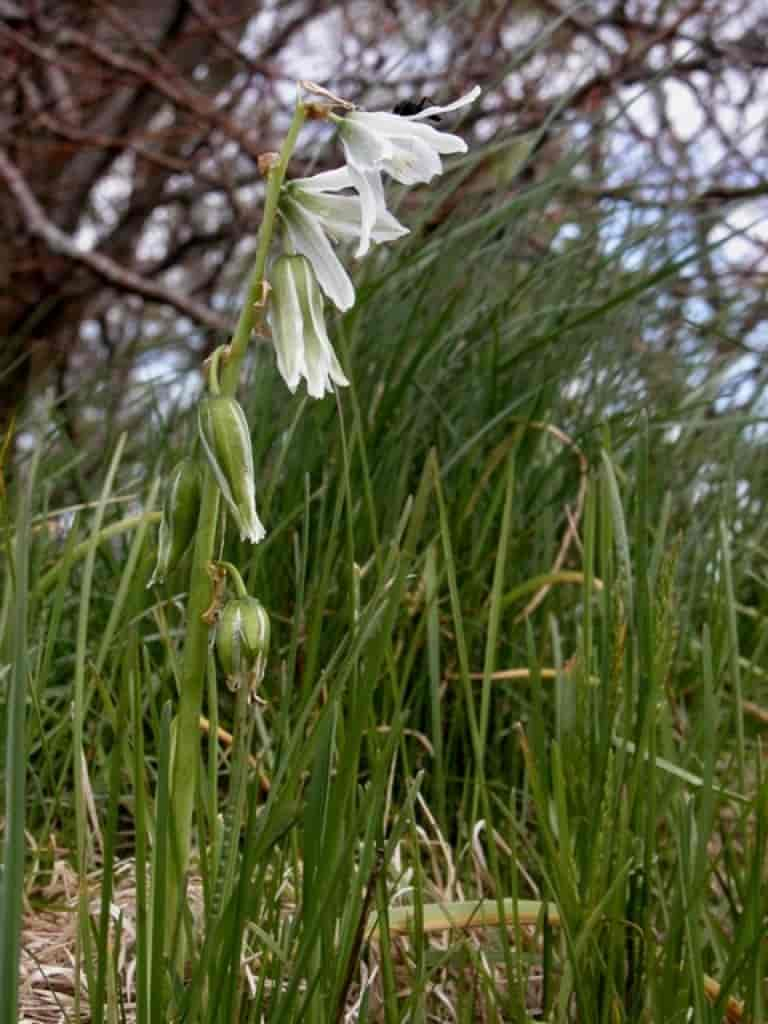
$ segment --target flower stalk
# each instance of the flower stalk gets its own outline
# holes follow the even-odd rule
[[[264,673],[269,645],[269,617],[257,599],[248,595],[235,565],[213,561],[223,502],[240,529],[241,538],[256,544],[265,535],[255,508],[255,476],[249,426],[235,396],[245,353],[255,329],[260,328],[269,311],[279,370],[292,393],[304,377],[309,395],[318,398],[348,383],[325,328],[323,292],[343,312],[355,303],[354,285],[333,248],[341,242],[357,242],[357,257],[365,255],[371,245],[395,240],[408,232],[386,208],[382,173],[406,185],[426,182],[442,171],[441,155],[467,151],[465,141],[420,122],[434,115],[458,109],[477,98],[477,88],[445,107],[430,107],[412,116],[362,112],[310,82],[299,85],[331,102],[330,106],[297,100],[294,114],[279,154],[265,154],[258,160],[267,182],[263,216],[245,301],[229,345],[216,350],[209,363],[207,392],[198,405],[199,437],[206,461],[201,468],[199,513],[195,531],[171,780],[172,834],[174,838],[166,898],[166,936],[155,938],[156,949],[170,955],[172,936],[180,935],[174,951],[176,970],[182,974],[185,956],[183,928],[179,928],[192,840],[192,822],[200,759],[199,723],[205,678],[212,653],[212,627],[218,624],[215,649],[229,686],[237,690],[236,733],[241,757],[232,779],[234,815],[229,823],[231,842],[216,889],[218,905],[231,886],[237,864],[233,830],[240,828],[249,736],[247,708]],[[306,117],[323,117],[337,124],[348,165],[284,185],[287,166]],[[274,291],[267,280],[267,262],[279,215],[283,251],[270,268]],[[223,604],[224,578],[232,583],[238,596]],[[162,571],[175,552],[167,542],[168,557],[159,563]],[[169,510],[175,512],[182,506],[178,495]],[[345,111],[343,119],[331,112],[338,106]],[[195,500],[184,501],[185,513]]]
[[[279,199],[288,164],[306,116],[304,105],[299,99],[277,162],[269,169],[263,219],[260,228],[254,265],[249,282],[247,297],[230,343],[228,356],[222,368],[221,379],[221,390],[224,395],[235,395],[241,366],[252,332],[263,318],[266,304],[265,300],[267,291],[265,273],[269,249],[275,227]]]
[[[166,951],[170,948],[180,911],[179,896],[188,868],[192,834],[192,821],[200,758],[199,718],[201,709],[211,627],[203,617],[210,603],[211,582],[207,566],[213,558],[220,507],[220,492],[207,465],[203,470],[202,497],[191,567],[184,652],[177,720],[171,796],[175,838],[175,856],[171,857],[172,877],[168,889],[166,924]],[[298,99],[293,118],[276,163],[268,172],[264,212],[259,234],[256,253],[245,300],[225,358],[220,368],[220,390],[222,395],[234,397],[242,364],[251,335],[264,316],[267,258],[275,224],[279,198],[288,163],[306,115],[302,102]],[[177,966],[183,966],[184,946],[182,928],[176,956]]]

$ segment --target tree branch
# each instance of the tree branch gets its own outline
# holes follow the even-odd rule
[[[120,290],[171,306],[180,313],[213,330],[230,333],[232,326],[230,321],[220,316],[206,306],[181,294],[125,268],[101,253],[81,249],[72,238],[49,220],[15,164],[10,160],[4,150],[0,149],[0,177],[4,180],[25,216],[29,232],[44,241],[51,251],[64,256],[87,267],[103,280]]]

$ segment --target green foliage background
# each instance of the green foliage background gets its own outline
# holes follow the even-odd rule
[[[110,381],[82,381],[83,393],[104,401],[93,444],[70,447],[53,407],[18,419],[16,456],[4,459],[0,686],[6,756],[2,963],[6,980],[15,970],[21,892],[35,905],[62,847],[81,873],[81,973],[88,981],[92,1019],[330,1021],[356,1004],[360,1020],[720,1021],[736,995],[745,1019],[762,1020],[765,1007],[765,839],[768,811],[760,738],[766,705],[763,394],[732,389],[716,355],[716,337],[674,314],[676,282],[691,271],[691,252],[672,221],[636,224],[621,215],[568,216],[569,160],[537,186],[471,194],[450,209],[474,156],[436,191],[424,192],[411,237],[361,266],[357,306],[331,332],[351,384],[334,402],[291,398],[278,377],[269,343],[256,343],[240,396],[253,430],[259,506],[269,538],[253,550],[229,531],[221,546],[273,617],[273,650],[249,746],[270,789],[247,767],[246,754],[202,739],[197,821],[201,904],[186,923],[192,951],[185,984],[151,949],[165,931],[162,895],[173,823],[167,788],[183,618],[185,570],[151,591],[159,481],[194,438],[194,414],[165,375],[134,387],[130,431],[110,420]],[[117,864],[130,857],[137,877],[135,1001],[123,999],[114,943],[122,941],[107,912]],[[466,902],[485,899],[509,927],[430,932],[439,902],[466,926]],[[211,659],[207,715],[212,729],[231,726],[236,708]],[[96,817],[74,797],[73,764],[83,756]],[[569,522],[578,534],[557,562]],[[521,613],[546,584],[548,593],[530,614]],[[246,955],[253,987],[242,982],[240,955]],[[508,669],[527,670],[527,679],[500,678]],[[102,908],[89,918],[89,890]]]

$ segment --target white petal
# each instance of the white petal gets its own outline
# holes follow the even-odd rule
[[[412,185],[428,182],[434,177],[442,173],[442,163],[436,150],[417,137],[398,137],[393,143],[393,157],[382,162],[382,169],[397,181],[405,185]]]
[[[304,321],[305,361],[304,374],[307,381],[307,390],[311,397],[322,398],[326,392],[332,392],[331,378],[342,384],[348,383],[338,364],[327,334],[323,313],[323,303],[321,294],[309,263],[304,260],[296,267],[297,283],[301,301]]]
[[[431,125],[424,124],[403,116],[381,112],[355,112],[344,119],[345,124],[355,117],[355,135],[359,134],[361,129],[365,130],[368,136],[375,136],[389,141],[390,145],[397,145],[402,138],[418,138],[425,142],[438,152],[443,154],[463,152],[467,152],[467,144],[461,137],[439,130]],[[363,159],[356,161],[362,165]]]
[[[314,193],[335,192],[352,186],[348,169],[346,165],[339,168],[319,173],[310,177],[292,179],[289,184],[289,188],[296,186],[304,191]]]
[[[423,143],[428,145],[439,153],[444,155],[468,152],[468,145],[462,137],[446,132],[442,132],[431,126],[419,123],[411,123],[410,128],[410,133],[417,132],[416,137]],[[395,136],[393,144],[397,144],[398,140]]]
[[[338,386],[349,386],[349,382],[344,373],[333,349],[331,347],[330,354],[330,362],[329,375],[332,381]]]
[[[315,398],[323,398],[328,381],[328,362],[325,350],[331,346],[327,338],[321,305],[319,318],[314,315],[314,307],[318,303],[313,301],[317,288],[311,277],[312,271],[308,263],[304,262],[302,266],[297,266],[302,303],[302,313],[305,323],[304,375],[306,379],[308,395]]]
[[[265,528],[254,509],[253,514],[249,522],[242,522],[240,536],[241,540],[247,540],[252,543],[258,543],[266,536],[266,532]]]
[[[291,257],[283,257],[276,262],[272,272],[272,292],[267,314],[276,350],[278,368],[291,393],[295,392],[304,370],[304,343],[302,313],[291,267],[288,261]]]
[[[374,243],[378,243],[392,241],[409,233],[409,229],[402,225],[388,210],[384,209],[378,211],[376,223],[374,224],[371,236]]]
[[[361,201],[359,195],[349,196],[345,195],[311,194],[291,189],[292,198],[306,209],[320,224],[323,229],[332,239],[340,241],[358,241],[361,231]],[[371,230],[371,240],[375,243],[388,242],[408,234],[409,230],[396,219],[385,207],[379,207],[376,213],[376,219]]]
[[[327,348],[322,345],[321,341],[313,331],[307,330],[307,343],[305,355],[305,374],[307,385],[307,393],[312,397],[318,399],[323,398],[326,393],[332,391],[329,378],[330,366]]]
[[[343,266],[336,256],[331,245],[317,220],[314,218],[289,196],[285,196],[281,207],[289,240],[295,251],[305,256],[311,263],[320,286],[340,310],[349,309],[354,303],[355,295],[353,285]]]
[[[370,247],[371,235],[376,222],[379,211],[385,208],[384,192],[379,171],[366,169],[362,170],[351,164],[349,164],[350,174],[360,199],[360,234],[359,243],[355,257],[360,258],[365,255]]]
[[[347,386],[349,383],[338,361],[327,333],[323,312],[322,295],[316,286],[309,291],[309,312],[312,332],[321,342],[326,352],[327,359],[328,373],[331,379],[339,386]],[[332,390],[329,385],[328,391]]]
[[[392,148],[390,143],[386,137],[379,129],[375,122],[369,127],[359,121],[361,117],[376,117],[377,115],[365,115],[358,112],[353,112],[345,117],[341,122],[340,129],[340,135],[346,158],[347,163],[361,168],[378,166],[383,159],[391,156]]]
[[[412,120],[420,120],[459,109],[473,102],[481,94],[481,87],[476,85],[470,91],[460,98],[445,106],[433,106],[425,108],[414,115],[410,115],[407,119]]]
[[[335,240],[352,241],[359,237],[360,229],[360,201],[358,196],[344,196],[324,194],[309,194],[296,191],[292,194],[296,202],[301,204],[311,215],[319,221],[323,229]]]

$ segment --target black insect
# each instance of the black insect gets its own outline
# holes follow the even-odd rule
[[[419,113],[428,107],[434,105],[434,101],[429,97],[423,97],[419,100],[403,100],[397,103],[393,109],[392,113],[402,116],[411,116]],[[436,123],[441,121],[441,115],[432,115],[426,119]]]

